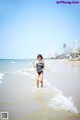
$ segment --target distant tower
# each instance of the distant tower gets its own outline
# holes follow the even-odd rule
[[[66,51],[66,43],[64,43],[63,46],[63,52],[65,55]]]
[[[51,54],[51,58],[55,58],[55,47],[53,48],[52,46]]]
[[[73,49],[73,53],[77,52],[78,47],[77,40],[74,40]]]

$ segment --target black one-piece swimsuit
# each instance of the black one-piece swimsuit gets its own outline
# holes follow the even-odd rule
[[[44,63],[38,62],[40,63],[36,63],[36,69],[38,74],[41,75],[39,74],[43,73]]]

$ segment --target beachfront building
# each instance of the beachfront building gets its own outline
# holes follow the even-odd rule
[[[79,51],[78,49],[78,45],[77,40],[74,40],[73,46],[71,47],[67,47],[65,42],[63,45],[63,54],[66,54],[75,53]]]
[[[66,43],[64,43],[63,46],[63,54],[67,54],[71,53],[72,49],[71,48],[66,46]]]

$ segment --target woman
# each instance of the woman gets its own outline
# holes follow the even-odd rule
[[[41,83],[41,87],[43,87],[43,70],[45,66],[45,64],[43,60],[43,57],[40,53],[37,57],[37,61],[33,64],[34,68],[36,68],[37,74],[36,75],[37,87],[38,89],[39,87],[39,83]]]

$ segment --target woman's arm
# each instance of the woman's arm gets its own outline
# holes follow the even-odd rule
[[[34,68],[36,68],[36,63],[32,63]]]
[[[45,62],[43,62],[44,64],[44,69],[45,67]]]

